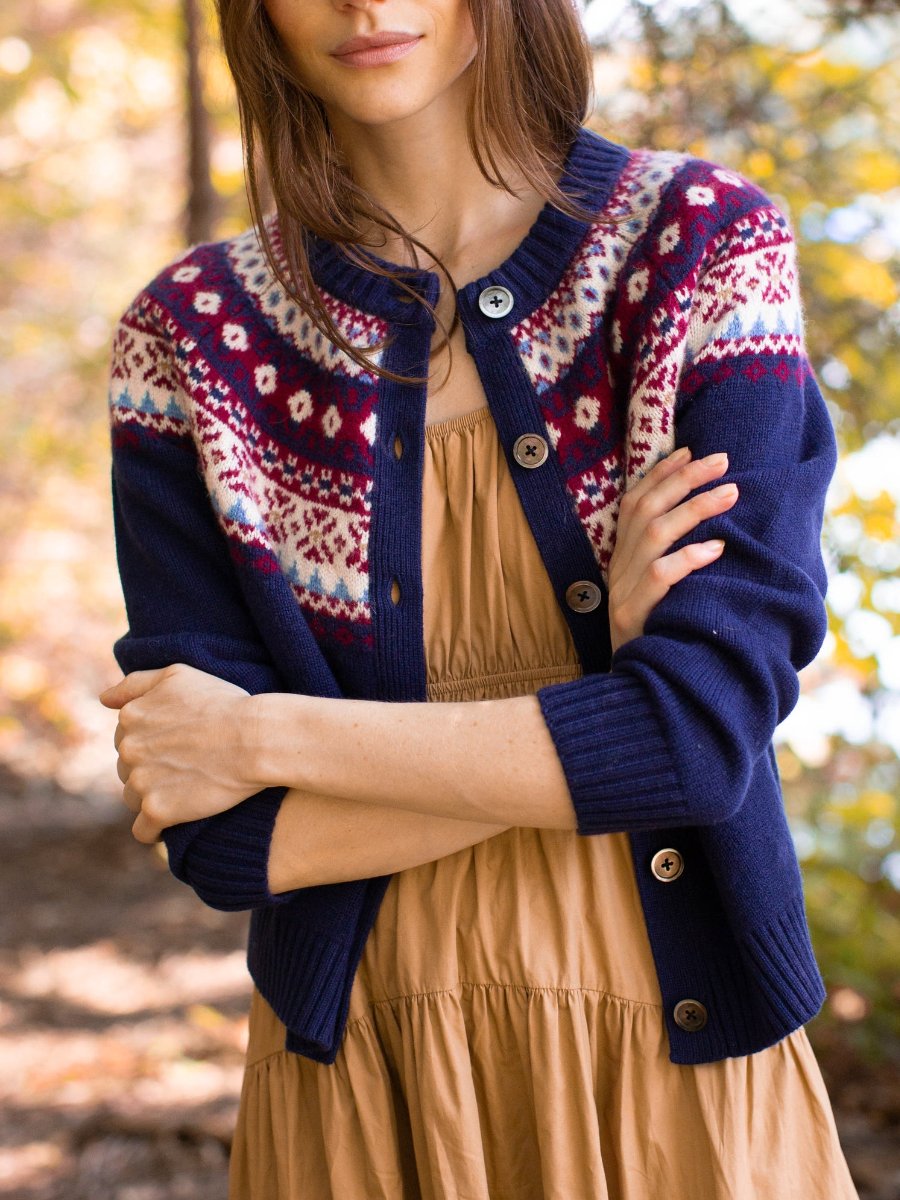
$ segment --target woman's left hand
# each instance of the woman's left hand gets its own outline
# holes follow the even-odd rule
[[[186,664],[176,663],[160,669],[132,671],[97,697],[106,707],[120,709],[114,742],[118,753],[117,772],[124,785],[122,801],[136,816],[131,832],[138,841],[149,844],[160,840],[162,828],[224,811],[260,789],[242,776],[253,713],[247,690]]]

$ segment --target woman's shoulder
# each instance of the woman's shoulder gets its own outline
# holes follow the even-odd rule
[[[226,238],[196,243],[182,250],[159,268],[154,276],[132,296],[120,318],[120,324],[138,323],[164,336],[171,336],[176,328],[181,329],[185,335],[199,340],[211,330],[223,326],[237,313],[246,314],[250,297],[264,296],[276,283],[257,228],[252,226]],[[267,219],[267,229],[277,235],[277,223]]]
[[[763,225],[769,219],[789,237],[793,237],[786,200],[774,192],[770,193],[756,180],[739,169],[689,151],[642,147],[630,149],[628,160],[611,201],[614,213],[627,217],[623,228],[632,232],[630,248],[634,256],[653,260],[669,272],[685,275],[712,252],[725,237],[746,236],[740,222]]]
[[[700,317],[713,308],[720,316],[726,311],[741,324],[757,313],[760,288],[770,285],[775,323],[792,329],[799,324],[798,264],[796,240],[786,202],[740,170],[693,153],[649,148],[633,149],[610,204],[627,218],[613,235],[602,229],[595,241],[606,262],[610,258],[609,237],[621,238],[622,244],[613,247],[612,258],[619,263],[611,306],[612,347],[617,355],[648,354],[647,341],[671,347],[675,328],[692,335],[708,332]],[[693,324],[687,329],[687,314],[693,314]]]

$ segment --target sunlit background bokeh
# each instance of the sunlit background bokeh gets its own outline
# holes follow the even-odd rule
[[[596,48],[594,128],[625,144],[686,150],[736,168],[761,184],[786,211],[798,236],[808,349],[837,430],[842,458],[830,492],[824,539],[829,571],[829,634],[818,660],[803,672],[801,701],[777,733],[779,763],[817,951],[830,996],[810,1030],[821,1053],[900,1066],[900,840],[898,834],[900,723],[900,299],[900,17],[890,0],[662,2],[598,0],[583,7],[583,20]],[[248,226],[240,141],[230,79],[219,51],[212,11],[187,0],[5,0],[0,21],[0,769],[6,793],[0,828],[19,837],[24,829],[118,827],[127,839],[112,744],[115,717],[97,702],[97,692],[120,676],[110,646],[126,627],[114,556],[110,511],[106,368],[111,329],[133,294],[191,239],[228,236]],[[22,1032],[3,1025],[19,987],[30,995],[65,991],[66,963],[44,948],[36,984],[35,960],[9,950],[13,981],[0,1007],[2,1045]],[[98,980],[131,978],[110,940],[98,947],[85,938],[78,952]],[[185,1003],[203,1029],[223,1028],[239,1051],[242,1026],[189,990]],[[42,1197],[39,1165],[59,1161],[40,1149],[15,1159],[21,1196]],[[189,89],[184,15],[198,14],[200,93]],[[221,958],[225,992],[244,977],[236,950]],[[234,1063],[209,1085],[234,1098],[238,1067]],[[104,1007],[85,981],[78,1003]],[[208,132],[188,155],[192,126]],[[178,1062],[196,1062],[180,1043]]]

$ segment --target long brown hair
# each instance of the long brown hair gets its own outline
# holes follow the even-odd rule
[[[428,309],[448,342],[459,321],[456,310],[449,330],[431,304],[403,281],[403,270],[382,269],[359,243],[363,219],[400,235],[414,263],[418,263],[417,246],[429,253],[457,292],[451,274],[422,241],[406,232],[384,207],[353,180],[333,140],[324,105],[299,78],[261,0],[216,0],[225,54],[236,85],[244,149],[247,192],[254,223],[269,265],[288,295],[307,313],[317,329],[362,367],[387,379],[420,384],[427,378],[402,376],[372,363],[367,355],[384,347],[391,338],[368,347],[355,346],[342,335],[314,283],[304,245],[303,227],[338,245],[351,260],[388,279]],[[590,108],[593,67],[591,48],[572,0],[468,0],[478,46],[472,65],[475,74],[466,116],[467,140],[485,179],[513,194],[498,168],[496,150],[506,161],[516,163],[532,188],[558,208],[579,220],[591,220],[593,214],[568,198],[556,182],[563,158]],[[280,245],[277,252],[264,209],[260,159],[277,211]],[[432,355],[444,346],[432,345]],[[502,77],[504,87],[493,86]]]

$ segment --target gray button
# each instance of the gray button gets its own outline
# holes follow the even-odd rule
[[[479,296],[478,302],[480,310],[486,315],[495,318],[503,317],[510,311],[513,305],[513,295],[507,288],[497,285],[493,285],[482,290]]]
[[[706,1025],[708,1016],[706,1007],[699,1001],[690,998],[679,1001],[674,1008],[674,1019],[680,1028],[691,1032],[700,1030]]]
[[[570,584],[566,591],[566,601],[570,608],[578,612],[588,612],[598,607],[602,599],[601,589],[594,583],[588,580],[580,580]]]
[[[518,464],[527,468],[533,468],[542,465],[548,457],[548,443],[540,434],[528,433],[517,438],[513,447],[513,456]]]
[[[651,861],[651,871],[657,879],[668,882],[678,878],[683,871],[684,867],[682,855],[676,850],[672,848],[664,848],[655,853]]]

